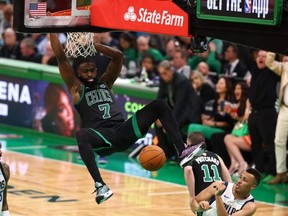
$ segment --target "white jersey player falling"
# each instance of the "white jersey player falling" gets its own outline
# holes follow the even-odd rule
[[[229,183],[225,182],[226,188],[222,195],[221,196],[222,199],[226,210],[229,216],[242,209],[246,203],[247,204],[249,202],[254,202],[254,199],[252,195],[251,194],[245,199],[235,199],[235,198],[232,191],[233,191],[233,183]],[[217,210],[215,198],[214,196],[209,202],[209,203],[212,208],[209,210],[205,212],[203,212],[203,216],[213,216],[217,215]]]

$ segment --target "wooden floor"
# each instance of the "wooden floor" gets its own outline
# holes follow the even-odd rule
[[[62,162],[54,160],[7,151],[3,153],[3,160],[10,165],[11,173],[11,179],[9,183],[8,196],[9,207],[12,216],[26,215],[33,216],[87,216],[91,215],[108,216],[181,216],[194,215],[189,209],[188,203],[189,199],[186,187],[174,184],[125,175],[120,173],[112,172],[101,170],[102,175],[109,187],[113,190],[114,194],[109,200],[99,205],[94,202],[95,194],[91,195],[94,189],[92,180],[89,175],[85,167],[67,162]],[[272,205],[257,203],[258,209],[256,216],[288,216],[288,208],[279,207]]]

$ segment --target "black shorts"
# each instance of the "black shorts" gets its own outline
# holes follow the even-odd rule
[[[93,134],[93,137],[95,137],[95,142],[91,143],[93,149],[97,154],[105,156],[109,155],[115,152],[117,152],[124,151],[132,146],[138,139],[143,137],[139,129],[137,121],[136,114],[133,115],[133,116],[124,122],[119,123],[119,124],[112,128],[106,128],[96,129],[90,128]]]

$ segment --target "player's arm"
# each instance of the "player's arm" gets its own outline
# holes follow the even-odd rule
[[[225,208],[225,206],[221,196],[226,187],[224,189],[222,188],[218,188],[216,185],[215,199],[217,211],[217,216],[229,216]]]
[[[234,213],[233,216],[250,216],[254,215],[255,211],[256,213],[257,208],[256,204],[253,202],[247,202],[249,203],[245,204],[243,208],[239,211]]]
[[[73,69],[68,60],[64,52],[62,45],[59,40],[58,35],[55,33],[50,33],[49,36],[50,36],[51,46],[58,62],[59,69],[61,76],[63,79],[70,93],[74,85],[76,84],[77,80],[76,76],[74,74]]]
[[[10,169],[8,165],[9,164],[3,163],[2,163],[4,174],[6,178],[6,183],[5,188],[3,192],[3,197],[2,214],[4,216],[9,216],[9,210],[7,198],[7,192],[8,182],[10,178]]]
[[[193,198],[190,206],[192,211],[195,212],[201,212],[209,210],[211,208],[209,204],[209,200],[215,195],[216,189],[217,188],[223,187],[223,185],[226,187],[222,181],[216,181],[218,182],[214,182],[206,188],[200,192],[197,196]]]
[[[284,68],[284,64],[280,62],[276,61],[275,60],[275,56],[276,54],[271,52],[267,52],[266,62],[265,63],[268,68],[278,75],[281,76],[282,72],[283,74]]]
[[[100,80],[106,82],[109,88],[112,89],[112,87],[116,79],[118,78],[119,74],[121,71],[123,63],[123,55],[121,51],[117,49],[107,46],[97,43],[94,44],[96,50],[99,52],[103,53],[103,54],[111,59],[110,63],[109,63],[105,72],[101,77]]]
[[[190,206],[191,208],[192,200],[195,196],[195,179],[192,166],[186,166],[184,169],[184,176],[187,187],[189,192],[190,198]]]
[[[246,106],[243,118],[242,117],[242,121],[248,121],[249,117],[250,114],[252,109],[251,104],[249,99],[247,99],[246,102]]]
[[[229,171],[222,158],[218,155],[217,155],[219,160],[222,172],[223,180],[227,182],[232,182],[232,181]]]

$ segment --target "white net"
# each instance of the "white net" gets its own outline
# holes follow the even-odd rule
[[[72,57],[76,58],[80,56],[86,57],[89,56],[94,56],[97,51],[94,46],[93,41],[94,33],[86,32],[68,32],[67,35],[67,41],[65,49],[65,53],[68,58]]]

